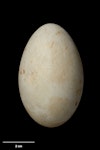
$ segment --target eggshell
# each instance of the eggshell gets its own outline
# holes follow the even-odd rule
[[[22,102],[26,110],[33,120],[37,122],[39,124],[46,127],[56,127],[61,125],[68,121],[74,113],[79,104],[81,97],[83,89],[83,69],[81,59],[79,55],[79,53],[72,39],[68,33],[60,26],[56,24],[52,23],[48,23],[44,25],[43,25],[35,31],[29,40],[24,50],[21,60],[19,68],[18,80],[19,86],[19,90]]]

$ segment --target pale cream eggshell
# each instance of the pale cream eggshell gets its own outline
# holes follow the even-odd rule
[[[41,125],[47,127],[55,127],[59,126],[63,124],[73,115],[79,104],[81,97],[83,89],[83,69],[81,59],[79,55],[79,53],[75,44],[69,34],[60,26],[56,24],[52,23],[48,23],[44,25],[43,25],[35,31],[29,40],[24,50],[21,60],[20,64],[18,78],[19,90],[21,98],[21,99],[26,110],[31,117],[35,121]]]

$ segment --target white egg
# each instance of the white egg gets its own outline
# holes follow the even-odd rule
[[[29,40],[24,50],[21,60],[20,64],[18,77],[19,89],[22,102],[26,110],[31,117],[35,121],[39,124],[46,127],[56,127],[61,125],[68,121],[74,113],[79,104],[81,97],[83,89],[83,69],[81,60],[77,49],[72,39],[68,33],[60,26],[56,24],[50,23],[49,23],[42,26],[34,32],[34,33]]]

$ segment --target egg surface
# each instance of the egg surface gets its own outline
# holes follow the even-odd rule
[[[23,104],[26,110],[33,120],[37,122],[39,124],[46,127],[57,127],[63,124],[71,118],[78,106],[80,101],[83,89],[83,69],[81,59],[79,55],[79,53],[75,44],[69,34],[60,26],[56,24],[52,23],[48,23],[41,26],[41,27],[36,30],[30,38],[23,52],[19,67],[18,80],[20,96]]]

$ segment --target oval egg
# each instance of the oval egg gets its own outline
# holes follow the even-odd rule
[[[83,89],[83,69],[81,60],[77,49],[72,39],[68,33],[60,26],[56,24],[52,23],[48,23],[48,24],[43,25],[35,31],[29,40],[24,50],[21,60],[19,70],[18,78],[19,90],[22,102],[26,110],[33,120],[37,122],[39,124],[46,127],[56,127],[61,125],[68,121],[74,113],[78,106],[80,101]]]

